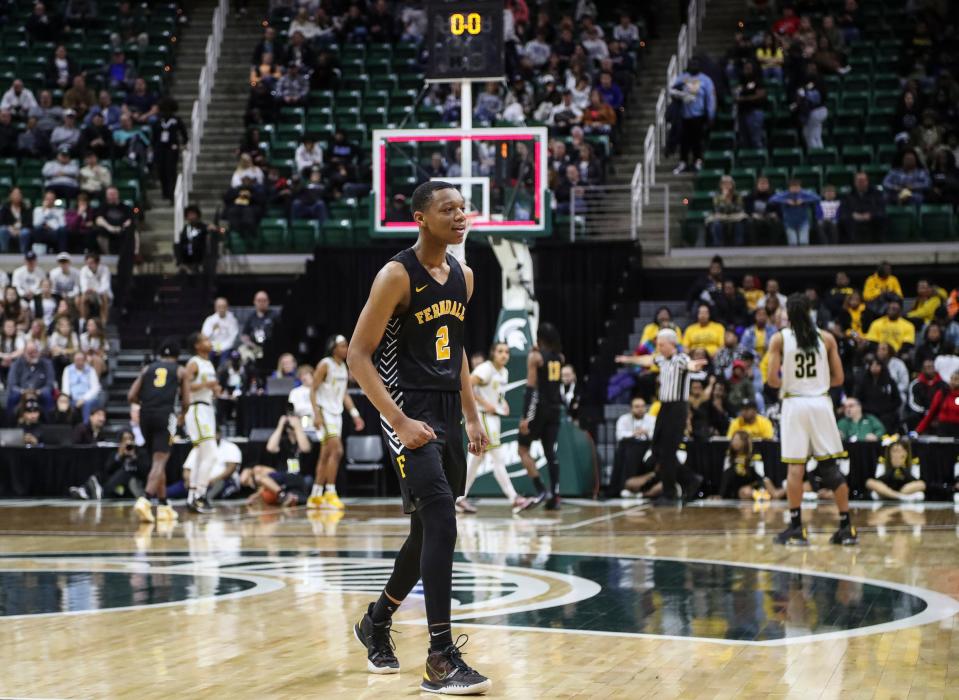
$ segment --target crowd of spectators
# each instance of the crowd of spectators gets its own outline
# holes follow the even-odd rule
[[[832,392],[844,438],[851,440],[879,440],[885,434],[910,433],[959,437],[959,418],[949,397],[959,391],[959,318],[959,290],[942,288],[922,278],[907,304],[899,281],[886,261],[857,287],[845,272],[837,272],[832,288],[819,290],[813,285],[791,290],[808,296],[817,326],[835,336],[844,368],[845,384]],[[644,330],[636,354],[653,352],[657,330],[668,327],[679,333],[683,349],[694,358],[709,359],[707,370],[691,379],[691,439],[707,439],[744,430],[754,439],[773,439],[778,427],[779,398],[766,388],[767,349],[774,334],[786,325],[784,295],[775,279],[768,279],[761,292],[758,275],[746,275],[740,284],[726,276],[718,256],[690,293],[689,308],[694,320],[681,330],[665,306]],[[655,372],[639,371],[633,392],[648,400],[656,383]]]
[[[268,126],[280,120],[283,107],[308,107],[310,91],[338,90],[351,77],[340,61],[340,47],[359,44],[402,44],[416,46],[417,64],[423,57],[422,45],[428,18],[419,3],[378,0],[367,3],[343,3],[338,12],[314,3],[299,6],[284,33],[267,25],[251,56],[249,100],[245,116],[246,133],[238,151],[238,163],[222,201],[229,227],[248,241],[255,240],[260,223],[268,211],[282,211],[286,219],[325,222],[332,204],[344,198],[361,198],[369,192],[369,160],[362,155],[362,144],[338,122],[330,135],[302,132],[290,167],[271,158],[265,148]],[[621,136],[628,97],[637,72],[642,32],[629,12],[614,16],[618,21],[600,26],[596,3],[579,3],[574,13],[555,15],[550,3],[516,0],[506,3],[504,18],[506,81],[474,86],[474,126],[545,125],[551,131],[549,185],[561,214],[566,212],[581,186],[604,183],[610,157]],[[437,83],[426,90],[408,112],[431,115],[436,126],[455,126],[461,119],[460,83]],[[447,150],[425,155],[421,175],[432,177],[459,175],[458,146],[451,144]]]
[[[889,53],[893,63],[883,62],[882,84],[870,61],[856,63],[850,59],[859,43],[872,41],[862,2],[847,0],[841,3],[781,3],[778,17],[769,17],[763,31],[740,30],[720,63],[704,55],[695,56],[671,90],[674,100],[670,144],[682,152],[676,171],[703,168],[703,155],[719,105],[732,104],[736,147],[773,154],[762,161],[775,166],[800,164],[777,160],[777,151],[787,151],[781,112],[788,106],[797,143],[804,149],[807,165],[791,182],[778,173],[773,187],[765,176],[739,190],[725,177],[713,186],[717,190],[711,213],[695,244],[728,245],[779,243],[782,231],[789,245],[863,243],[887,240],[889,223],[887,207],[907,208],[918,214],[922,205],[959,206],[959,132],[956,128],[959,103],[955,53],[949,49],[948,29],[957,19],[955,7],[942,3],[907,3],[908,13],[895,15],[895,46],[877,49],[877,61]],[[827,163],[858,166],[853,183],[848,176],[824,178]],[[891,101],[899,90],[896,108],[879,99]],[[860,113],[848,114],[854,104]]]
[[[28,423],[64,423],[89,422],[92,413],[106,404],[101,382],[109,370],[110,343],[104,329],[113,297],[110,272],[97,253],[88,253],[81,269],[75,269],[69,253],[58,254],[56,268],[46,271],[40,268],[36,254],[28,250],[21,265],[10,276],[0,271],[0,283],[4,288],[0,317],[0,380],[6,391],[6,424],[21,425],[26,412]]]

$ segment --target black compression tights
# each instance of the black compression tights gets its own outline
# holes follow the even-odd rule
[[[393,572],[384,590],[392,599],[403,601],[413,588],[418,580],[422,579],[427,617],[431,632],[431,641],[443,647],[453,641],[449,638],[453,557],[457,536],[457,529],[453,497],[445,496],[417,506],[417,510],[411,517],[410,533],[396,558]]]
[[[547,469],[549,474],[551,491],[555,494],[559,495],[559,465],[556,453],[556,449],[559,431],[559,422],[548,422],[543,428],[541,438],[541,442],[545,458],[547,462]]]

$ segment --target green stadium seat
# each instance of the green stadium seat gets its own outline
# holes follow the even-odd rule
[[[310,108],[316,106],[333,107],[335,99],[333,91],[329,90],[321,90],[317,91],[312,91],[308,94],[307,103]]]
[[[236,255],[243,255],[249,253],[249,248],[244,238],[238,232],[231,231],[228,235],[227,246],[232,253]]]
[[[874,125],[867,125],[863,132],[863,140],[865,144],[870,146],[875,149],[880,146],[889,141],[890,137],[890,131],[888,126]]]
[[[915,206],[910,205],[906,206],[889,205],[886,210],[887,216],[887,241],[892,242],[903,242],[915,239],[918,226],[918,218]]]
[[[862,167],[862,170],[868,177],[871,184],[875,186],[880,186],[889,171],[889,166],[882,164],[873,164]]]
[[[822,168],[818,166],[798,166],[792,169],[792,177],[800,180],[802,184],[803,188],[821,192],[822,188]]]
[[[838,163],[839,157],[837,151],[834,147],[808,149],[806,156],[806,164],[813,166],[826,166]]]
[[[872,86],[871,76],[852,73],[846,75],[841,82],[842,91],[844,94],[856,92],[867,92],[871,90]]]
[[[762,168],[768,161],[768,156],[765,149],[740,149],[736,154],[735,164],[740,167]]]
[[[694,247],[697,243],[699,238],[703,233],[705,225],[705,219],[709,212],[702,211],[696,212],[691,210],[686,216],[682,223],[681,235],[682,243],[685,247]]]
[[[734,149],[736,146],[736,135],[734,131],[713,131],[710,135],[708,147],[714,150],[723,150]]]
[[[348,245],[352,243],[352,223],[349,218],[337,219],[330,218],[322,225],[322,240],[325,245]]]
[[[890,168],[898,156],[899,150],[897,145],[893,143],[888,143],[880,145],[877,150],[876,162]]]
[[[762,175],[768,179],[770,183],[770,188],[774,191],[783,190],[787,188],[789,177],[789,168],[780,166],[771,166],[763,168]]]
[[[867,112],[871,104],[872,98],[871,92],[866,90],[862,91],[843,91],[840,103],[840,110],[852,110],[861,113]]]
[[[824,183],[834,185],[836,188],[851,187],[857,168],[852,165],[831,165],[825,167],[824,174]]]
[[[873,74],[872,84],[875,91],[894,91],[898,94],[900,90],[900,80],[898,76],[895,72],[878,72]]]
[[[737,191],[750,191],[754,188],[757,175],[757,170],[754,168],[733,168],[730,173],[734,180]],[[718,183],[715,187],[718,187]]]
[[[770,147],[774,149],[787,148],[796,148],[800,146],[798,134],[794,129],[773,129],[769,142]]]
[[[271,219],[265,218],[261,221],[259,232],[259,252],[270,253],[280,252],[287,248],[288,221],[284,218]]]
[[[899,89],[876,89],[873,93],[873,103],[874,107],[891,108],[895,109],[900,101],[901,93]]]
[[[939,241],[952,240],[956,238],[953,209],[951,205],[945,204],[923,204],[920,209],[920,238],[924,240]]]
[[[687,211],[704,211],[711,212],[713,209],[713,198],[716,191],[694,191],[690,196]]]
[[[291,223],[290,232],[291,246],[294,252],[311,252],[315,247],[319,239],[319,225],[317,221],[313,220],[296,220]]]
[[[793,167],[803,164],[803,154],[800,148],[796,147],[794,148],[781,148],[773,149],[772,156],[772,161],[775,166],[786,167]]]
[[[846,126],[859,127],[864,118],[865,110],[857,108],[853,108],[841,106],[836,110],[830,112],[835,116],[835,123],[841,126]]]
[[[732,168],[735,161],[735,156],[733,150],[708,150],[704,152],[703,163],[703,167],[711,169],[720,169],[727,173]]]
[[[874,154],[873,150],[871,146],[852,145],[847,145],[842,147],[842,160],[844,164],[861,165],[869,164],[873,162]]]
[[[718,188],[719,179],[725,174],[723,170],[712,168],[708,169],[704,168],[697,173],[694,180],[694,190],[712,190]]]
[[[844,146],[851,145],[862,145],[864,137],[864,133],[860,126],[835,126],[832,131],[831,140]]]

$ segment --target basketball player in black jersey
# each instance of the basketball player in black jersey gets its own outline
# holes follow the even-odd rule
[[[136,502],[135,511],[142,522],[175,521],[178,517],[176,511],[168,504],[166,496],[166,468],[176,421],[174,413],[178,389],[183,407],[189,404],[189,385],[185,369],[177,364],[178,348],[175,343],[165,342],[159,353],[160,357],[143,368],[128,392],[128,400],[131,405],[139,404],[139,423],[147,448],[152,453],[152,462],[145,491],[146,498],[141,497]],[[156,516],[152,513],[155,507]]]
[[[527,360],[527,383],[524,396],[523,417],[519,423],[518,451],[520,459],[538,493],[527,502],[526,508],[531,508],[545,501],[547,510],[559,509],[559,465],[556,455],[556,445],[559,432],[562,400],[560,391],[561,381],[561,369],[565,361],[558,332],[552,324],[543,323],[538,326],[536,347],[529,353]],[[530,452],[530,446],[534,440],[540,440],[547,463],[551,490],[547,491]]]
[[[450,633],[452,565],[457,533],[454,499],[464,493],[466,464],[461,427],[464,418],[470,453],[482,454],[488,445],[473,395],[467,358],[463,344],[466,307],[473,290],[473,273],[447,252],[447,246],[464,242],[467,229],[464,198],[452,184],[433,180],[416,187],[410,202],[419,230],[417,244],[393,257],[377,274],[352,336],[347,362],[360,386],[381,415],[382,426],[402,492],[405,513],[411,513],[410,533],[397,556],[392,574],[380,596],[354,628],[354,635],[367,647],[369,672],[381,674],[400,671],[390,636],[391,616],[422,577],[430,643],[421,690],[445,694],[480,694],[491,688],[491,682],[466,664]]]

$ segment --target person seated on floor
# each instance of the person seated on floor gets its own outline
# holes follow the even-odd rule
[[[770,479],[765,476],[764,464],[761,455],[753,452],[752,440],[747,432],[739,430],[731,438],[724,462],[724,468],[721,480],[719,498],[725,499],[756,500],[766,500],[778,496],[778,491]]]
[[[239,491],[239,481],[237,475],[242,463],[242,455],[238,446],[229,440],[223,438],[221,425],[217,425],[216,434],[216,462],[211,474],[208,490],[208,495],[211,499],[218,498],[227,498]],[[182,468],[182,480],[167,486],[167,498],[186,498],[190,474],[195,467],[198,450],[194,447],[187,456]]]
[[[648,449],[640,466],[640,473],[625,480],[624,488],[619,496],[625,498],[635,497],[639,498],[654,499],[663,494],[663,485],[653,463],[652,449]],[[687,445],[692,439],[692,414],[688,412],[683,441],[676,450],[676,457],[679,464],[678,485],[682,486],[683,493],[689,493],[691,499],[697,496],[703,477],[685,465],[688,457]]]
[[[119,498],[128,499],[137,498],[143,495],[147,469],[137,450],[133,433],[129,430],[124,430],[121,434],[116,452],[110,455],[101,470],[89,478],[83,485],[69,488],[71,496],[80,500],[100,500],[104,498]]]
[[[306,471],[305,457],[312,451],[312,446],[303,428],[301,420],[297,418],[291,412],[287,415],[281,416],[275,429],[268,440],[255,467],[241,470],[241,485],[245,488],[253,488],[254,492],[247,502],[251,504],[261,499],[266,504],[296,505],[306,503],[307,486],[301,474]]]
[[[295,506],[306,501],[307,490],[302,476],[298,473],[276,471],[271,467],[259,465],[241,470],[239,479],[242,487],[255,490],[247,499],[247,505],[254,505],[258,500],[268,505],[279,505],[284,507]]]
[[[921,501],[925,498],[926,483],[920,478],[921,471],[919,460],[912,457],[910,443],[901,439],[889,443],[876,466],[874,478],[867,479],[865,485],[874,500]]]

